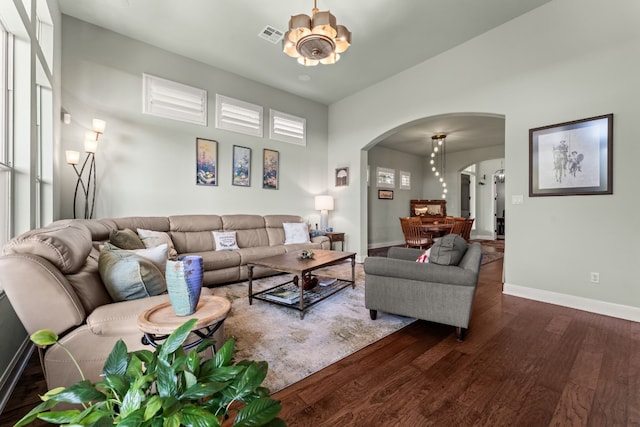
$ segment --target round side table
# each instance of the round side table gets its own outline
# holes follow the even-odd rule
[[[155,306],[141,313],[138,318],[138,327],[143,333],[142,344],[149,344],[156,347],[176,329],[190,319],[197,318],[193,332],[198,338],[194,341],[187,343],[183,348],[187,350],[197,346],[204,340],[212,336],[223,324],[231,308],[230,301],[221,297],[209,295],[202,295],[193,314],[185,316],[176,316],[170,301]]]

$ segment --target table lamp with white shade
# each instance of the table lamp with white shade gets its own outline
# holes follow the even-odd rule
[[[326,230],[328,226],[328,211],[334,209],[334,197],[327,195],[320,195],[315,197],[315,209],[321,211],[321,230]]]

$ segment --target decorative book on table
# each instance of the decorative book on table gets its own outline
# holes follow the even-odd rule
[[[338,279],[330,277],[324,276],[317,276],[319,286],[328,286],[336,282],[337,280]]]
[[[300,291],[292,289],[275,289],[264,294],[267,299],[288,304],[291,304],[299,301],[300,295]]]

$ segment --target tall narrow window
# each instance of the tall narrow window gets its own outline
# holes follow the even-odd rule
[[[12,83],[11,73],[12,47],[12,38],[0,22],[0,246],[8,241],[11,236],[12,200],[12,177],[13,173],[12,160],[12,150],[10,132],[10,119]]]

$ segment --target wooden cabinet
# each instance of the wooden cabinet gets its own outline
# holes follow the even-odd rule
[[[436,221],[441,221],[445,219],[446,215],[446,200],[410,200],[410,216],[417,216],[421,217],[423,223],[430,223]]]

